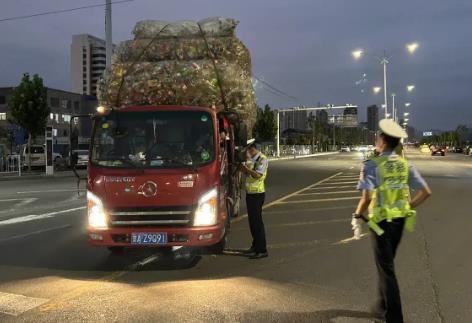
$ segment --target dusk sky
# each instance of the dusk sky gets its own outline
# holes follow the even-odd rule
[[[256,89],[259,105],[269,104],[277,109],[300,105],[315,106],[319,102],[323,104],[358,104],[361,121],[366,118],[366,105],[383,103],[383,94],[374,95],[371,90],[374,85],[383,85],[382,67],[373,56],[382,54],[384,48],[392,57],[389,66],[389,90],[397,94],[397,105],[403,106],[406,101],[411,102],[411,124],[419,129],[453,129],[460,123],[472,126],[472,0],[404,0],[390,1],[368,0],[171,0],[136,0],[128,3],[116,4],[113,8],[113,37],[115,43],[131,38],[131,31],[137,20],[152,19],[172,21],[181,20],[197,20],[210,16],[232,17],[241,21],[236,33],[251,51],[253,62],[253,73],[296,99],[275,95],[259,84]],[[104,7],[68,13],[38,17],[29,19],[0,22],[0,86],[16,86],[23,72],[38,73],[43,77],[47,86],[70,91],[69,59],[72,34],[89,33],[104,39]],[[103,3],[103,0],[1,0],[0,19],[29,14]],[[406,54],[405,44],[412,41],[419,41],[420,47],[413,57]],[[352,60],[350,51],[360,47],[370,54],[359,61]],[[406,94],[406,86],[411,82],[417,87],[412,94]],[[365,72],[366,80],[356,85]]]

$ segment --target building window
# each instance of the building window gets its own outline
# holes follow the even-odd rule
[[[0,120],[6,120],[6,113],[0,113]]]
[[[0,96],[0,104],[6,104],[6,97],[4,96]]]
[[[69,123],[70,123],[71,120],[71,116],[69,115],[63,115],[63,118],[64,122]]]
[[[52,107],[58,107],[60,106],[60,102],[59,98],[51,97],[50,99],[50,103]]]
[[[106,55],[104,54],[93,54],[92,57],[95,58],[100,58],[98,57],[106,58]]]
[[[61,102],[61,108],[63,109],[67,109],[69,104],[69,100],[65,99],[62,99]]]
[[[103,71],[104,69],[104,67],[98,67],[94,66],[96,67],[92,67],[92,71]]]
[[[87,91],[87,87],[83,87],[83,92],[86,92]]]
[[[58,124],[59,122],[59,114],[55,114],[55,120]]]
[[[86,56],[88,55],[84,54],[83,55],[83,59],[86,59]]]
[[[79,101],[74,101],[74,110],[75,112],[79,112],[80,108]]]
[[[50,120],[54,120],[54,113],[50,113]]]
[[[83,70],[84,73],[85,71],[86,73],[87,69],[84,65]]]

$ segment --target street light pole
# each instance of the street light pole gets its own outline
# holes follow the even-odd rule
[[[276,113],[277,132],[276,133],[276,156],[277,158],[280,157],[280,113],[278,110]]]
[[[395,106],[395,98],[396,94],[394,93],[391,94],[392,98],[392,118],[396,123],[397,121],[397,112]]]
[[[387,118],[388,109],[387,100],[388,93],[387,90],[387,65],[389,62],[386,56],[386,53],[384,53],[384,56],[381,61],[381,64],[383,64],[384,76],[384,117]]]
[[[105,23],[106,45],[106,67],[107,69],[111,69],[111,64],[113,47],[112,42],[112,7],[111,0],[106,0],[105,19]]]

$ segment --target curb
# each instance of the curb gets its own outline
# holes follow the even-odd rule
[[[17,176],[6,175],[4,176],[0,175],[0,182],[5,181],[5,182],[10,181],[34,180],[44,179],[48,179],[69,178],[75,178],[75,174],[71,172],[72,173],[62,174],[58,174],[50,176],[51,175],[39,174],[34,175],[28,174],[20,176],[16,175]]]
[[[320,153],[305,155],[294,156],[275,158],[268,158],[269,161],[289,160],[290,160],[306,158],[322,156],[339,154],[339,152],[322,152],[324,153]]]

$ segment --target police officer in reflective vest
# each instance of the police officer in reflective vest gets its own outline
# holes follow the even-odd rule
[[[246,175],[245,184],[247,210],[250,229],[253,240],[252,245],[246,252],[250,259],[257,259],[264,258],[268,256],[266,245],[265,229],[262,217],[262,209],[265,198],[265,179],[267,175],[268,161],[267,157],[257,150],[255,142],[248,146],[246,151],[248,159],[246,165],[242,165],[241,168],[242,172]]]
[[[374,251],[379,280],[379,298],[372,309],[374,313],[385,318],[387,323],[403,323],[403,318],[400,294],[394,268],[394,258],[404,230],[412,231],[416,220],[416,207],[425,201],[431,194],[429,187],[413,165],[394,151],[400,143],[400,139],[408,137],[406,133],[397,123],[390,119],[380,120],[379,127],[380,131],[377,138],[376,145],[378,156],[366,161],[362,170],[358,187],[363,193],[353,217],[365,219],[372,232]],[[414,191],[413,197],[410,196],[410,190]],[[368,217],[363,215],[368,210]]]

